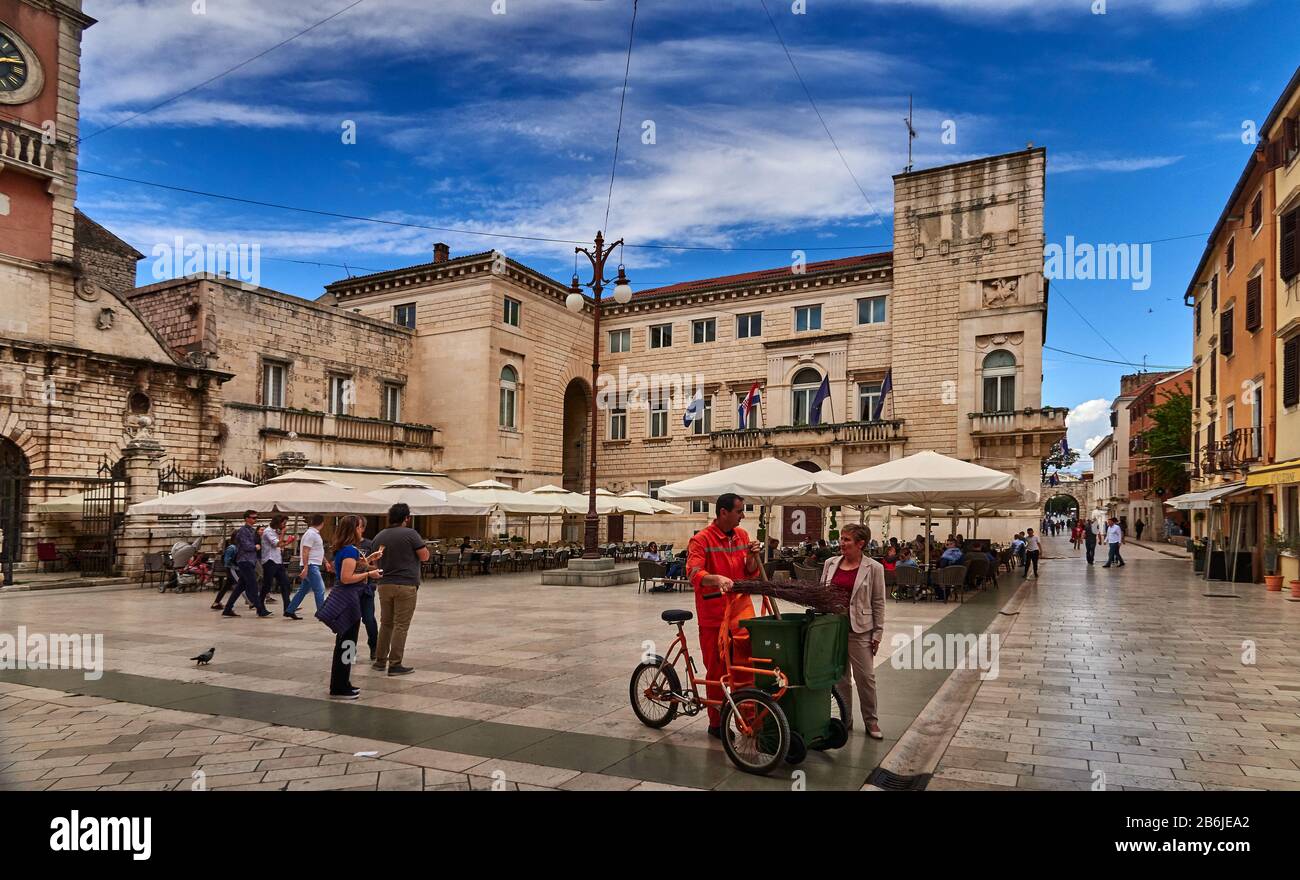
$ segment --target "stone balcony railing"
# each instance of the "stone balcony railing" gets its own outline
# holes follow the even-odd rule
[[[968,413],[968,417],[971,421],[971,436],[986,436],[1064,432],[1066,427],[1065,420],[1069,410],[1063,407],[1044,407],[1002,412],[984,412]]]
[[[813,425],[780,426],[768,428],[720,431],[710,433],[710,449],[717,451],[725,451],[779,447],[802,447],[831,444],[846,445],[870,445],[900,443],[906,439],[903,429],[904,420],[853,422]]]
[[[0,119],[0,171],[9,169],[48,179],[61,177],[63,173],[63,156],[64,146],[57,143],[49,144],[44,141],[44,131],[18,122]]]
[[[1201,448],[1199,475],[1244,471],[1259,463],[1264,457],[1264,427],[1249,427],[1236,429],[1222,439]]]
[[[348,442],[426,448],[441,448],[441,431],[432,426],[342,415],[333,415],[317,411],[281,409],[243,405],[242,409],[261,410],[263,422],[259,429],[259,434],[285,436],[293,434],[304,439],[324,439]]]

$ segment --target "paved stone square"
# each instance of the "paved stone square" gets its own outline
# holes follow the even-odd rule
[[[649,638],[663,651],[675,631],[658,617],[667,608],[694,608],[691,594],[638,594],[635,586],[599,590],[541,586],[536,572],[425,581],[404,660],[418,671],[391,679],[362,664],[353,673],[363,698],[346,706],[325,701],[332,635],[306,611],[299,622],[277,617],[225,619],[208,607],[213,594],[159,594],[152,589],[29,592],[0,597],[5,630],[24,624],[30,633],[103,633],[106,675],[96,683],[76,672],[55,670],[0,673],[0,753],[0,785],[27,789],[148,784],[188,790],[194,770],[203,769],[210,788],[233,786],[382,788],[396,780],[412,787],[472,786],[500,770],[500,785],[591,788],[672,785],[682,787],[790,787],[788,775],[764,780],[738,773],[704,729],[704,714],[653,731],[637,721],[628,704],[628,680]],[[814,753],[804,764],[809,786],[858,788],[929,697],[888,688],[882,678],[882,722],[888,738],[880,744],[855,731],[848,747],[833,753]],[[933,626],[960,608],[959,604],[888,602],[886,639]],[[200,668],[187,659],[215,645],[212,665]],[[693,652],[698,630],[687,626]]]
[[[1000,678],[983,683],[940,763],[929,788],[1030,789],[1157,789],[1161,790],[1300,789],[1300,605],[1255,583],[1231,585],[1194,578],[1189,563],[1147,550],[1125,549],[1128,566],[1111,570],[1087,566],[1063,538],[1045,539],[1047,550],[1060,558],[1045,561],[1039,581],[1031,581],[1009,637],[1002,642]],[[1206,593],[1236,593],[1240,598],[1206,597]],[[1254,645],[1254,663],[1242,656]]]

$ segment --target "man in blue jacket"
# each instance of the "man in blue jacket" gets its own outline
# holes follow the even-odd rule
[[[223,617],[240,617],[232,608],[241,594],[246,592],[257,611],[257,616],[264,619],[271,616],[264,604],[257,585],[256,566],[258,555],[258,544],[256,528],[257,510],[247,510],[244,515],[244,524],[234,535],[237,548],[236,561],[239,574],[238,581],[223,611]]]

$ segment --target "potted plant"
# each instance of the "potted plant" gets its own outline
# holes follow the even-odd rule
[[[1282,533],[1270,534],[1265,537],[1263,558],[1264,572],[1264,578],[1267,592],[1280,592],[1283,578],[1279,571],[1279,558],[1282,551],[1290,548],[1290,541],[1286,535]]]
[[[1282,551],[1285,556],[1290,557],[1292,561],[1292,566],[1295,567],[1295,560],[1300,557],[1300,533],[1296,533],[1290,537],[1287,543],[1283,546]],[[1300,601],[1300,577],[1290,579],[1291,600]]]

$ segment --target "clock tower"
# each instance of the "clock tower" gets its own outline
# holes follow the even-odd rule
[[[0,0],[0,303],[0,336],[57,344],[73,344],[77,270],[74,249],[81,32],[95,22],[81,12],[82,0]]]

